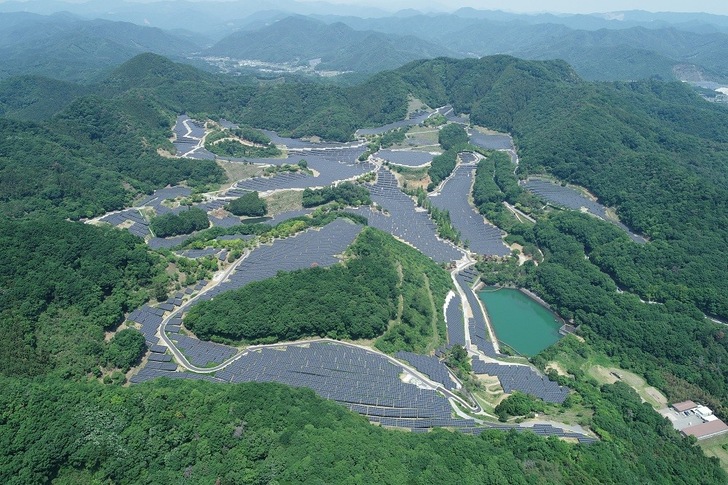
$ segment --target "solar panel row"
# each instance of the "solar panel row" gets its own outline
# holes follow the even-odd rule
[[[472,363],[473,371],[478,374],[486,374],[498,377],[502,387],[506,393],[517,391],[532,395],[540,398],[547,402],[559,403],[563,403],[569,393],[569,389],[561,386],[551,380],[547,377],[538,373],[532,367],[521,365],[512,365],[493,363],[486,363],[477,359],[473,359]]]
[[[368,218],[369,225],[393,235],[407,242],[438,263],[444,263],[458,260],[464,255],[461,251],[450,243],[438,238],[436,225],[430,218],[426,211],[416,210],[414,201],[399,189],[394,175],[386,169],[380,169],[377,173],[377,179],[375,184],[369,186],[372,200],[387,212],[386,213],[368,208],[359,208],[351,211]]]
[[[446,389],[453,390],[458,389],[447,368],[438,358],[434,357],[417,354],[410,352],[399,351],[394,355],[399,359],[407,362],[421,372],[426,375],[431,379],[443,385]]]
[[[429,196],[429,200],[435,207],[449,212],[451,221],[456,230],[460,231],[461,239],[468,242],[469,249],[475,253],[492,256],[505,256],[510,254],[510,250],[503,242],[504,233],[497,227],[485,221],[481,215],[472,207],[468,199],[474,178],[474,168],[470,166],[459,165],[443,187],[440,194],[436,196]]]

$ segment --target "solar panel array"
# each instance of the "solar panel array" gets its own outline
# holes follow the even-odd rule
[[[164,248],[169,249],[180,244],[186,240],[191,236],[189,235],[180,235],[182,236],[177,236],[165,238],[154,237],[149,239],[147,242],[150,248],[155,249],[159,249]]]
[[[366,128],[357,130],[356,134],[360,136],[373,135],[378,135],[398,128],[414,126],[424,122],[429,117],[429,113],[425,112],[415,114],[410,119],[402,120],[374,128]]]
[[[440,114],[444,115],[449,122],[457,123],[462,124],[468,124],[469,120],[467,116],[461,115],[457,115],[454,110],[454,108],[450,105],[446,105],[436,110]]]
[[[513,142],[511,136],[504,134],[484,134],[475,130],[470,130],[469,135],[469,140],[471,144],[490,150],[504,150],[513,149]]]
[[[280,271],[291,271],[310,267],[315,265],[325,267],[340,262],[334,255],[342,254],[358,235],[363,227],[343,219],[337,219],[318,230],[309,230],[291,238],[276,240],[270,245],[263,245],[253,250],[247,258],[240,264],[236,268],[225,281],[200,296],[200,300],[209,300],[221,293],[240,288],[254,281],[260,281],[274,276]]]
[[[148,224],[137,209],[128,209],[126,210],[104,216],[100,220],[115,226],[132,223],[127,229],[130,233],[143,238],[150,234]]]
[[[626,232],[633,241],[639,243],[644,243],[647,241],[642,237],[633,233],[622,223],[611,220],[607,216],[606,208],[599,203],[587,197],[573,188],[560,185],[547,180],[539,179],[530,179],[523,183],[523,187],[539,196],[548,202],[557,206],[563,207],[574,210],[580,210],[582,206],[587,209],[590,213],[604,220],[612,223],[616,225]]]
[[[312,148],[316,149],[327,148],[343,148],[352,146],[352,143],[326,142],[319,142],[317,143],[300,139],[289,138],[278,135],[276,132],[268,130],[260,130],[269,137],[274,144],[279,145],[285,145],[288,149],[305,148]]]
[[[486,374],[497,377],[506,393],[511,393],[517,391],[535,396],[548,402],[561,404],[566,398],[570,389],[561,386],[547,377],[538,373],[532,367],[521,365],[512,365],[493,363],[486,363],[477,359],[473,359],[472,364],[473,371],[477,374]]]
[[[428,196],[433,205],[440,209],[449,211],[452,224],[460,232],[462,240],[468,241],[470,250],[476,253],[491,256],[505,256],[510,254],[510,250],[503,242],[504,233],[497,227],[484,221],[483,217],[470,205],[468,199],[473,181],[474,167],[459,165],[443,187],[440,194],[436,196]]]
[[[300,155],[291,155],[290,159],[297,163],[300,159],[305,159],[309,168],[319,173],[316,177],[303,172],[288,172],[278,173],[271,177],[255,177],[239,181],[224,195],[229,196],[240,196],[246,191],[255,190],[261,192],[272,190],[291,189],[303,189],[311,187],[321,187],[328,186],[340,181],[356,178],[375,169],[375,165],[368,162],[359,162],[358,157],[362,150],[319,150]]]
[[[233,194],[237,195],[239,190],[246,191],[256,191],[263,192],[271,190],[299,188],[304,187],[313,186],[313,176],[303,172],[285,172],[278,173],[271,177],[255,177],[236,182],[233,188]],[[230,190],[225,196],[231,195]]]
[[[146,304],[141,307],[131,312],[127,318],[128,321],[137,323],[141,325],[140,331],[145,337],[148,344],[156,344],[158,339],[155,335],[159,326],[162,322],[165,311]]]
[[[471,165],[475,164],[478,160],[478,156],[475,153],[471,152],[462,152],[458,154],[458,155],[463,165]]]
[[[476,346],[478,350],[491,357],[497,357],[498,355],[495,350],[493,343],[491,342],[485,319],[477,298],[470,285],[474,280],[475,275],[474,270],[469,268],[464,271],[456,275],[456,279],[463,290],[474,317],[468,319],[468,325],[471,344]]]
[[[405,150],[381,150],[376,153],[377,157],[388,161],[393,164],[414,167],[422,166],[431,162],[434,156],[431,153],[419,151]]]
[[[294,210],[281,213],[274,216],[269,220],[265,221],[264,224],[272,225],[276,225],[286,220],[291,219],[297,217],[305,216],[312,213],[314,209],[302,209],[300,210]]]
[[[184,296],[200,290],[207,284],[207,281],[203,280],[196,284],[194,288],[188,288],[179,292],[164,302],[155,307],[147,304],[131,312],[127,317],[127,321],[137,323],[141,326],[140,331],[145,337],[146,341],[149,346],[153,346],[157,345],[158,339],[155,334],[163,320],[163,317],[166,312],[174,310],[182,305]]]
[[[417,354],[410,352],[400,351],[395,354],[396,358],[407,362],[421,372],[426,375],[431,379],[443,385],[446,389],[453,390],[457,389],[457,385],[453,381],[447,368],[439,359],[435,357]]]
[[[198,158],[202,155],[196,155],[200,150],[201,144],[201,140],[204,136],[204,125],[196,121],[192,120],[186,115],[179,115],[173,130],[176,136],[173,143],[177,151],[177,156],[185,156]],[[208,152],[202,148],[203,152]],[[209,158],[207,155],[203,158]]]
[[[487,423],[486,426],[490,429],[497,429],[505,431],[513,429],[518,432],[532,432],[540,436],[548,437],[549,436],[554,436],[562,438],[573,438],[578,440],[582,444],[590,444],[596,442],[596,439],[584,434],[572,431],[568,431],[550,424],[545,423],[529,424],[525,423],[520,425],[493,423]]]
[[[148,196],[139,203],[138,206],[151,206],[160,211],[159,207],[163,207],[161,203],[165,200],[181,197],[188,197],[192,192],[191,188],[180,186],[173,186],[156,190],[155,192]]]
[[[208,215],[208,219],[209,219],[213,226],[227,228],[233,227],[241,224],[240,218],[235,216],[228,216],[220,218]]]
[[[237,349],[232,347],[207,341],[203,341],[178,333],[169,332],[170,327],[167,326],[169,338],[174,342],[176,346],[184,355],[190,364],[199,367],[203,367],[220,364],[232,357],[237,353]]]
[[[425,211],[416,210],[414,201],[401,191],[393,174],[387,170],[379,169],[376,184],[369,185],[372,200],[388,212],[388,214],[366,208],[359,208],[351,211],[367,218],[371,226],[389,233],[407,242],[438,263],[443,263],[459,260],[463,256],[462,252],[450,243],[438,238],[436,225]]]
[[[267,348],[247,354],[216,373],[216,377],[231,382],[279,382],[296,387],[309,387],[323,397],[337,401],[350,409],[386,426],[393,426],[405,428],[430,428],[434,426],[446,426],[467,428],[475,426],[475,421],[452,418],[452,409],[447,399],[435,391],[404,383],[399,376],[404,370],[379,354],[362,349],[338,344],[315,342],[305,346],[291,345],[282,350]]]
[[[460,295],[455,295],[449,302],[445,312],[445,316],[447,325],[447,329],[448,343],[451,345],[459,345],[465,347],[466,345],[464,326],[464,317]]]

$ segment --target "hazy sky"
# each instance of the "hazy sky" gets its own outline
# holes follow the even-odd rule
[[[580,13],[609,12],[624,10],[645,10],[655,12],[704,12],[724,15],[728,15],[728,0],[567,0],[296,0],[300,2],[321,2],[339,4],[349,4],[361,6],[374,6],[387,11],[394,11],[405,8],[413,8],[424,11],[452,11],[462,7],[472,7],[476,9],[531,13],[543,12]],[[126,0],[133,2],[146,3],[166,0]],[[213,1],[237,1],[235,0],[187,0],[202,3]],[[90,0],[64,0],[69,3],[85,3]],[[241,0],[245,3],[250,4],[252,0]],[[0,0],[1,4],[11,0]],[[264,0],[260,7],[265,8]]]
[[[426,10],[426,5],[441,6],[436,10],[454,10],[461,7],[470,7],[487,10],[501,10],[515,12],[547,12],[580,13],[607,12],[625,10],[645,10],[655,12],[671,11],[676,12],[704,12],[728,15],[728,1],[722,0],[564,0],[432,0],[326,0],[331,3],[344,4],[373,5],[388,10],[405,7]],[[317,1],[315,0],[298,0],[302,1]]]

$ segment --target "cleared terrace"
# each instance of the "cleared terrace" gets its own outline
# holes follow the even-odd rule
[[[434,155],[428,152],[408,150],[381,150],[376,153],[376,157],[380,158],[396,165],[400,165],[410,167],[419,167],[431,163]]]

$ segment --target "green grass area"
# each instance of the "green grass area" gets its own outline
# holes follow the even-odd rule
[[[217,163],[224,171],[228,181],[223,187],[223,189],[229,188],[234,183],[240,180],[262,175],[264,169],[256,165],[244,163],[219,160],[217,160]]]
[[[720,461],[720,466],[726,471],[728,471],[728,435],[724,435],[717,437],[697,442],[702,449],[706,456],[715,457]]]
[[[645,379],[634,373],[621,368],[606,355],[595,352],[588,347],[586,343],[578,341],[575,336],[568,336],[564,340],[569,339],[571,346],[576,345],[582,347],[580,352],[559,351],[546,364],[546,369],[552,369],[561,375],[568,374],[573,375],[577,372],[582,373],[592,378],[600,384],[612,384],[619,381],[623,382],[635,390],[642,400],[648,403],[656,410],[667,406],[667,400],[663,393],[648,384]]]
[[[302,209],[302,196],[303,192],[298,190],[289,190],[287,191],[280,191],[265,197],[268,209],[268,215],[273,216],[282,213]]]

